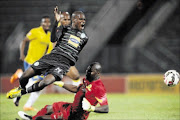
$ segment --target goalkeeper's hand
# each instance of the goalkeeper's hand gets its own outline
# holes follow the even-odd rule
[[[64,86],[64,82],[60,81],[57,81],[52,84],[56,85],[60,87],[63,87]]]
[[[82,105],[83,110],[89,111],[90,112],[94,112],[95,110],[95,106],[92,106],[86,98],[83,98]]]

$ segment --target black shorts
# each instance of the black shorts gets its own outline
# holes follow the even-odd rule
[[[36,74],[40,75],[41,74],[52,74],[56,79],[58,81],[62,80],[64,74],[65,75],[67,73],[70,67],[71,63],[71,61],[67,58],[61,55],[53,54],[48,54],[42,57],[42,58],[31,65],[31,66],[34,70]]]

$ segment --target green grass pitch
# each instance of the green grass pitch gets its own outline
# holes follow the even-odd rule
[[[108,101],[110,109],[108,114],[92,113],[94,112],[91,113],[88,119],[91,120],[180,120],[180,95],[178,94],[161,94],[163,95],[157,94],[108,94]],[[13,100],[6,99],[5,94],[0,94],[0,120],[15,120],[16,118],[20,119],[17,113],[18,111],[22,111],[23,106],[28,98],[29,96],[30,95],[26,95],[22,97],[19,107],[15,107],[12,101]],[[74,94],[42,94],[37,101],[34,106],[35,107],[39,110],[44,106],[48,104],[52,104],[53,102],[62,101],[72,102],[73,100]],[[31,115],[35,115],[36,112],[26,112]]]

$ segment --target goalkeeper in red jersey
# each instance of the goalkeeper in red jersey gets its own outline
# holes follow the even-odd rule
[[[87,69],[86,72],[86,78],[83,79],[83,84],[82,84],[78,87],[73,85],[64,83],[62,81],[53,83],[68,90],[72,92],[76,93],[73,103],[63,102],[56,102],[52,104],[54,105],[47,105],[43,108],[34,116],[30,116],[23,112],[22,111],[18,112],[19,116],[24,119],[31,119],[36,120],[41,119],[48,119],[77,120],[86,120],[88,117],[90,112],[104,113],[108,113],[109,112],[109,108],[105,88],[100,78],[101,66],[98,62],[93,62],[95,63],[90,64]],[[96,106],[99,102],[100,106],[96,108]]]

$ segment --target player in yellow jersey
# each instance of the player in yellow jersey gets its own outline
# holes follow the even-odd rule
[[[53,47],[51,42],[50,39],[51,34],[49,30],[51,24],[49,16],[45,16],[41,18],[41,23],[40,27],[34,28],[29,31],[26,36],[24,40],[21,42],[20,47],[20,60],[24,61],[24,70],[27,70],[30,66],[32,64],[36,61],[38,60],[47,53],[47,49],[49,53],[51,51]],[[32,106],[38,98],[41,92],[35,92],[31,93],[29,98],[25,105],[24,106],[24,110],[27,111],[31,110],[35,110]],[[36,82],[43,79],[45,77],[43,76],[36,76],[34,77],[29,79],[28,85],[26,87],[30,86]],[[14,75],[11,78],[10,82],[12,83],[18,79],[22,74],[22,70],[20,70],[18,69]],[[28,51],[26,56],[25,57],[24,52],[25,46],[27,42],[29,42],[29,46]],[[18,97],[14,99],[14,102],[17,107],[19,104],[20,97]]]

